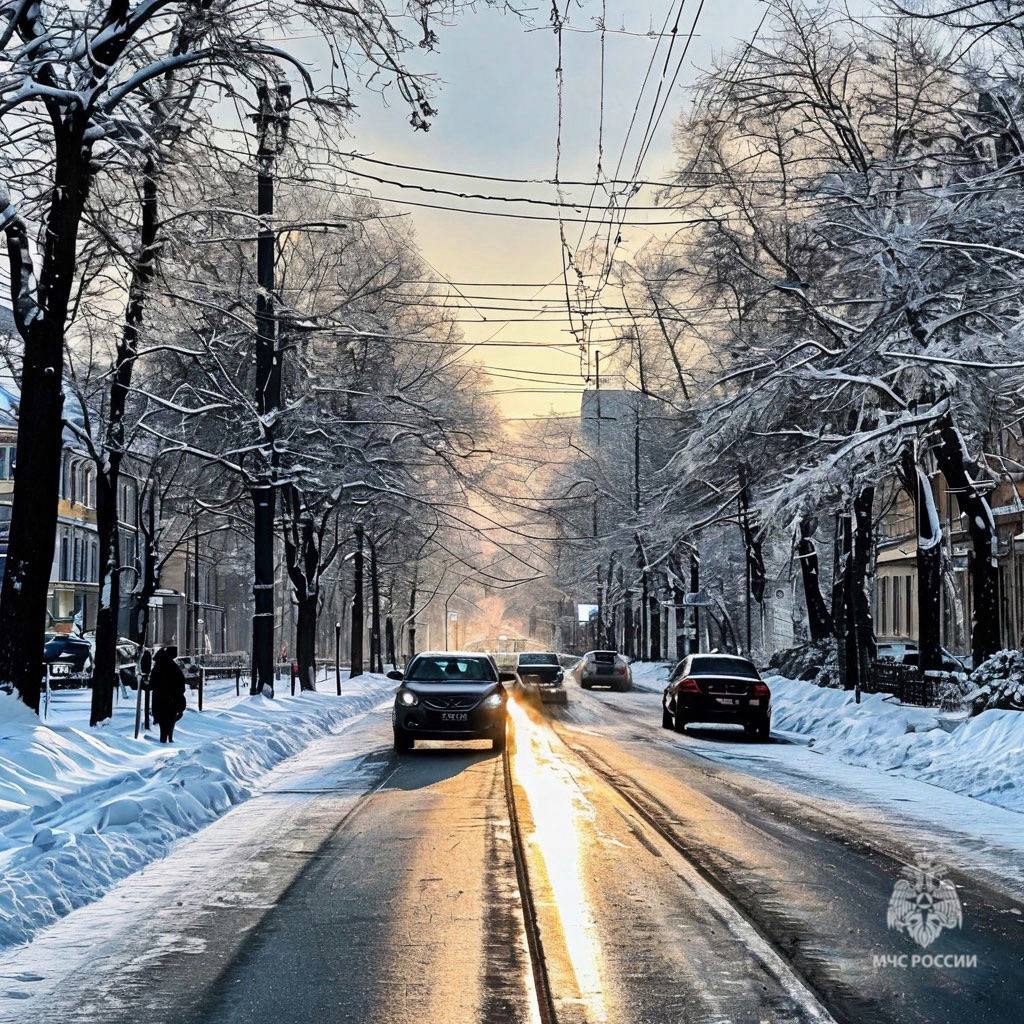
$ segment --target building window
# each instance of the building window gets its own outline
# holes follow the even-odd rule
[[[903,632],[901,616],[902,610],[902,578],[893,576],[892,581],[893,590],[892,595],[892,635],[897,636],[902,635]]]
[[[879,581],[880,605],[880,611],[879,620],[880,630],[883,635],[888,635],[889,631],[888,626],[888,577],[882,576]]]
[[[65,581],[70,580],[70,560],[69,539],[67,535],[63,534],[60,539],[60,561],[59,574],[60,580]]]
[[[905,577],[904,591],[905,593],[905,616],[906,632],[908,636],[913,635],[913,627],[914,619],[913,610],[914,602],[913,595],[914,591],[913,586],[913,578],[910,574]]]

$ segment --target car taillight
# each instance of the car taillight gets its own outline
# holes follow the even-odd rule
[[[617,674],[626,675],[627,671],[626,666],[616,666],[614,670]]]
[[[687,677],[680,680],[677,689],[682,692],[695,693],[700,693],[701,691],[699,685],[695,679],[691,677]]]
[[[755,698],[770,698],[770,690],[764,682],[758,681],[752,687],[751,692],[751,696]]]

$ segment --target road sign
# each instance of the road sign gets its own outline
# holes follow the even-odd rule
[[[683,603],[684,607],[706,607],[711,605],[712,601],[708,593],[703,589],[695,593],[688,593],[683,596]]]

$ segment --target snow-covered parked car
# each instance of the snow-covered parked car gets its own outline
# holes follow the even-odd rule
[[[915,667],[919,666],[919,648],[916,641],[909,639],[890,640],[879,641],[876,646],[877,660],[884,661]],[[948,672],[963,672],[968,671],[968,666],[964,660],[942,647],[940,651],[942,659],[941,670]]]

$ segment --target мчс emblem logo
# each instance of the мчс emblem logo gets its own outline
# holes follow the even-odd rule
[[[927,948],[944,930],[958,928],[962,925],[962,908],[954,884],[944,877],[946,870],[927,856],[918,856],[915,866],[904,866],[901,879],[897,880],[888,905],[887,922],[889,928],[907,934],[923,948]]]

